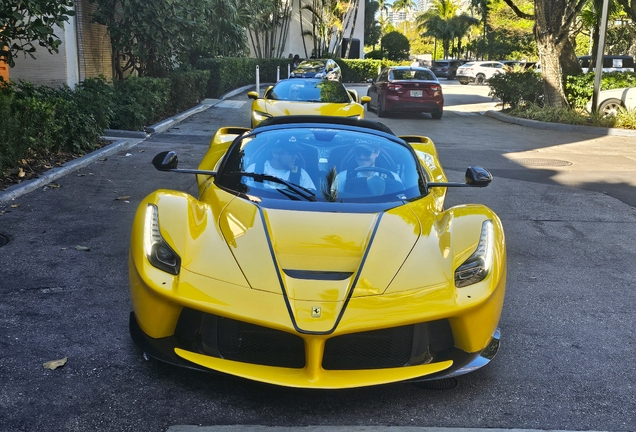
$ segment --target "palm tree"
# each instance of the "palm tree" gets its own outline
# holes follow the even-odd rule
[[[348,45],[345,54],[344,58],[349,58],[350,51],[353,39],[353,36],[357,19],[359,7],[359,0],[354,0],[355,2],[353,7],[354,9],[353,21],[351,27],[348,43]]]
[[[416,7],[416,4],[414,0],[395,0],[393,4],[392,5],[392,9],[395,11],[403,11],[405,15],[404,24],[404,34],[406,34],[406,15],[407,11]]]
[[[418,29],[421,33],[421,36],[426,36],[433,37],[441,40],[444,52],[444,57],[448,59],[450,44],[455,37],[456,31],[452,20],[457,15],[458,7],[453,0],[434,0],[431,7],[424,13],[417,17]]]
[[[470,31],[471,27],[478,25],[480,21],[477,19],[465,13],[461,14],[462,15],[451,17],[450,23],[453,30],[454,38],[457,42],[456,46],[457,50],[457,57],[460,58],[462,51],[462,40],[466,35]]]

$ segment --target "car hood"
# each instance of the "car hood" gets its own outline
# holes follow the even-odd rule
[[[357,115],[362,111],[361,106],[353,102],[345,103],[302,102],[266,100],[263,107],[264,111],[273,116],[294,115],[315,115],[344,116],[342,117]]]
[[[374,213],[354,213],[291,211],[287,209],[266,209],[244,200],[235,199],[220,213],[219,228],[251,289],[283,295],[294,320],[307,331],[326,331],[333,326],[344,309],[349,298],[379,295],[385,293],[428,286],[432,289],[447,289],[451,265],[439,244],[439,236],[421,236],[422,224],[408,206],[402,206],[386,211]],[[433,241],[426,259],[413,264],[405,264],[418,241]],[[414,280],[398,275],[405,266],[411,275],[414,268],[426,277]],[[319,321],[311,317],[316,307],[323,316]],[[432,232],[432,220],[425,223]],[[392,283],[399,287],[391,289]]]
[[[384,212],[365,213],[315,212],[263,208],[245,200],[234,200],[220,213],[219,226],[222,234],[247,281],[253,289],[284,294],[292,300],[343,302],[348,296],[355,297],[383,294],[392,283],[396,275],[404,265],[418,240],[426,242],[429,236],[421,236],[422,224],[407,204]],[[447,264],[436,235],[432,237],[433,244],[425,262],[418,263],[418,269],[427,268],[427,281],[411,281],[419,285],[446,283],[448,278]],[[427,232],[432,232],[433,218],[425,223]]]

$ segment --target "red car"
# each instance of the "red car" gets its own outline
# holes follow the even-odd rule
[[[427,68],[421,67],[397,66],[384,69],[376,79],[372,81],[367,94],[372,99],[367,105],[367,110],[374,110],[380,118],[392,112],[421,112],[430,113],[433,119],[441,119],[443,112],[444,99],[441,86],[435,75]]]

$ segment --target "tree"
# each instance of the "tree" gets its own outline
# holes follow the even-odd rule
[[[33,54],[36,50],[36,45],[44,47],[51,53],[57,53],[61,42],[58,36],[54,34],[54,27],[63,28],[65,23],[69,21],[69,17],[74,16],[73,0],[18,0],[14,1],[4,1],[0,7],[0,59],[4,59],[11,68],[15,66],[15,56],[20,52],[35,58]]]
[[[414,0],[395,0],[393,4],[392,5],[392,9],[395,11],[400,11],[404,12],[405,16],[404,23],[404,33],[406,33],[406,15],[407,11],[416,7],[416,4]]]
[[[417,17],[418,29],[422,32],[422,36],[429,36],[441,40],[444,52],[444,58],[449,58],[449,53],[450,45],[455,36],[455,31],[452,20],[458,10],[458,7],[453,0],[433,0],[432,7],[422,14]]]
[[[591,29],[592,41],[590,67],[590,69],[594,69],[596,65],[596,61],[600,36],[601,18],[602,20],[601,13],[603,5],[603,0],[590,0],[590,2],[585,6],[581,12],[580,17],[584,24]],[[609,1],[608,20],[610,20],[618,15],[621,8],[615,0]]]
[[[221,54],[243,50],[246,44],[244,29],[239,25],[240,17],[233,0],[88,0],[98,5],[93,17],[93,21],[107,26],[112,50],[113,78],[122,80],[127,73],[135,72],[140,75],[157,75],[193,58],[198,54]]]
[[[292,7],[292,3],[284,0],[243,0],[243,6],[249,11],[246,15],[249,21],[243,23],[248,30],[249,36],[255,51],[255,55],[259,58],[277,58],[282,57],[291,18]]]
[[[382,46],[387,59],[397,61],[408,59],[410,52],[410,44],[406,36],[397,31],[393,31],[386,34],[382,39]]]
[[[351,46],[352,46],[354,30],[356,25],[359,8],[359,0],[354,0],[353,11],[349,11],[349,16],[350,20],[348,22],[351,28],[348,40],[348,45],[345,54],[345,58],[349,58]],[[354,15],[351,22],[351,17],[352,13]]]
[[[570,28],[588,0],[534,0],[534,16],[535,22],[534,31],[537,44],[544,83],[545,105],[559,107],[567,106],[562,80],[561,57],[566,49],[574,55],[574,51],[569,39]],[[520,17],[529,18],[533,16],[522,11],[514,4],[513,0],[504,0]]]
[[[381,27],[379,22],[374,18],[379,9],[379,3],[374,0],[365,0],[365,16],[364,39],[366,46],[372,46],[375,50],[375,46],[379,41],[381,34]]]

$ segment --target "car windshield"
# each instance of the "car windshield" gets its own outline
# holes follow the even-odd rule
[[[288,79],[280,81],[274,87],[270,93],[266,96],[268,99],[301,102],[342,103],[351,103],[351,98],[343,84],[335,81],[321,80]]]
[[[331,128],[327,126],[306,126],[290,125],[283,129],[267,129],[247,135],[234,142],[219,169],[215,180],[217,184],[229,191],[260,201],[264,199],[343,203],[388,203],[412,199],[425,194],[425,180],[421,178],[413,152],[407,146],[372,132]]]
[[[392,70],[393,80],[429,80],[436,81],[435,77],[432,73],[427,70],[420,69],[416,69],[412,70],[407,69],[405,70]]]
[[[324,69],[325,69],[325,63],[322,61],[303,61],[298,65],[297,69],[301,69],[308,72],[318,72]]]

